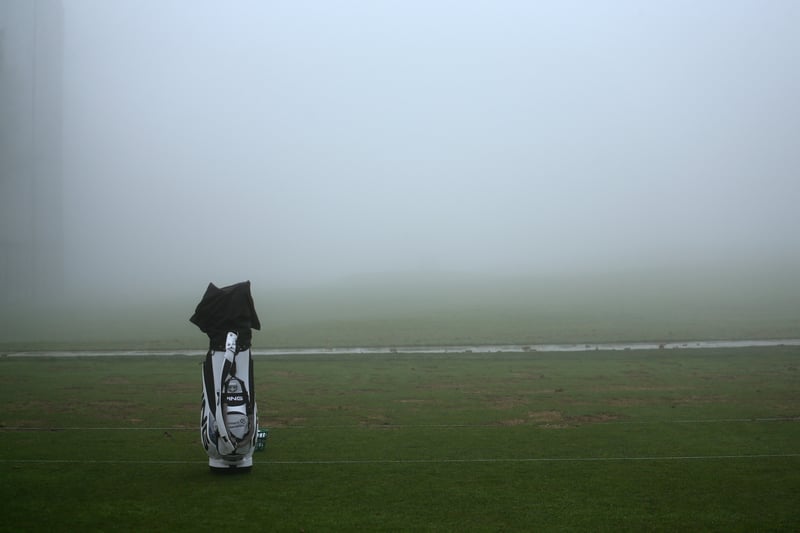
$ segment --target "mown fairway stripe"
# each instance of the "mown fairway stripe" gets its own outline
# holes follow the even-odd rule
[[[301,460],[255,461],[253,465],[354,465],[387,464],[449,464],[460,463],[525,463],[548,462],[613,462],[636,461],[681,461],[714,460],[759,459],[784,458],[800,458],[800,453],[784,454],[717,455],[691,456],[654,456],[632,457],[597,457],[513,458],[440,459],[378,459],[356,460]],[[81,460],[61,459],[0,459],[0,463],[9,464],[117,464],[121,465],[172,464],[207,464],[207,461],[166,460],[97,460],[85,459]]]
[[[362,425],[358,424],[344,425],[330,425],[308,426],[303,425],[266,427],[273,430],[358,429],[416,429],[439,428],[443,429],[454,428],[478,428],[507,427],[499,423],[488,423],[484,424],[380,424]],[[610,425],[621,424],[667,424],[671,423],[686,424],[721,423],[800,422],[800,417],[770,417],[768,418],[743,418],[709,419],[647,420],[638,421],[634,420],[618,420],[595,422],[593,423]],[[12,426],[10,427],[0,427],[0,431],[16,432],[29,431],[199,431],[199,427],[187,427],[183,426],[173,427],[30,427]],[[526,425],[535,426],[541,424],[533,422]]]

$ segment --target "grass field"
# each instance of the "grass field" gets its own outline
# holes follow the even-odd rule
[[[800,267],[778,271],[766,269],[697,269],[677,274],[652,272],[500,278],[478,278],[443,275],[392,276],[347,280],[318,287],[267,290],[254,284],[254,297],[263,327],[258,336],[258,348],[526,344],[574,342],[671,341],[800,338]],[[0,353],[44,349],[205,349],[205,336],[188,320],[205,287],[197,287],[197,292],[179,296],[162,290],[123,298],[104,294],[36,309],[21,309],[19,305],[0,309]]]
[[[199,439],[200,358],[0,358],[0,394],[4,407],[0,420],[0,499],[3,503],[2,531],[202,531],[209,530],[282,531],[797,531],[800,525],[800,347],[682,351],[432,355],[260,357],[255,360],[260,424],[271,429],[267,450],[257,453],[252,473],[240,476],[210,475]]]

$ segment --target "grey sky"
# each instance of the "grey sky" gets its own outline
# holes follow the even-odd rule
[[[508,272],[632,268],[662,263],[683,264],[692,254],[706,261],[747,259],[758,253],[771,261],[797,261],[800,254],[800,31],[800,3],[793,1],[540,2],[320,1],[260,2],[64,0],[64,88],[65,230],[68,278],[81,287],[93,282],[109,283],[119,274],[130,287],[253,280],[254,285],[309,284],[352,274],[417,270]]]

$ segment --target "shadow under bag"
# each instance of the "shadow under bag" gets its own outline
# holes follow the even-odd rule
[[[261,329],[250,291],[250,282],[246,281],[222,288],[210,284],[190,320],[209,336],[209,348],[204,361],[202,373],[203,392],[201,407],[201,440],[209,459],[209,465],[212,470],[237,471],[248,471],[252,466],[252,455],[255,450],[258,430],[257,408],[253,378],[253,363],[251,355],[251,329]]]

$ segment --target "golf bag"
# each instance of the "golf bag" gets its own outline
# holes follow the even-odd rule
[[[201,406],[201,442],[209,458],[209,465],[212,470],[249,470],[252,466],[252,456],[256,446],[258,429],[257,408],[253,378],[253,363],[251,355],[251,328],[261,329],[253,304],[248,281],[220,289],[211,284],[190,320],[209,336],[210,344],[202,369],[203,392]]]

